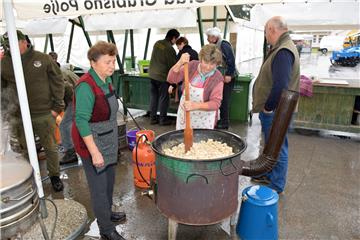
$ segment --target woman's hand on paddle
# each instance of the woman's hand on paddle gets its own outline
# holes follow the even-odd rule
[[[190,61],[190,55],[187,53],[185,53],[181,55],[180,60],[180,61],[182,65],[186,63],[189,63]]]

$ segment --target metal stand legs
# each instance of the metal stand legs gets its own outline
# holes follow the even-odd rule
[[[178,224],[176,221],[172,220],[169,217],[168,222],[168,240],[176,240],[176,239]]]

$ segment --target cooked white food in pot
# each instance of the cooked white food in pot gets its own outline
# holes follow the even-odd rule
[[[193,145],[189,151],[185,153],[185,147],[184,142],[178,145],[171,148],[164,149],[164,153],[169,156],[180,158],[189,159],[202,159],[200,160],[209,159],[213,159],[226,157],[233,154],[233,149],[226,144],[227,143],[222,143],[218,141],[214,141],[213,139],[209,139],[206,141],[194,142]]]

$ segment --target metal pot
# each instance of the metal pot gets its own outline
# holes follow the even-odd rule
[[[229,217],[237,210],[238,200],[238,175],[241,168],[238,164],[240,163],[240,155],[246,148],[245,142],[238,136],[229,132],[205,129],[194,129],[194,142],[198,142],[202,140],[213,139],[225,143],[233,148],[234,154],[225,158],[196,160],[182,159],[165,155],[163,149],[175,146],[183,142],[183,131],[181,130],[168,132],[157,137],[152,143],[152,147],[156,154],[156,167],[157,185],[155,198],[158,209],[167,217],[179,223],[191,225],[205,225],[217,223]]]
[[[1,199],[0,206],[0,216],[1,214],[0,224],[1,234],[2,238],[9,238],[33,225],[36,220],[39,204],[38,194],[33,175],[33,170],[30,164],[25,160],[21,158],[11,157],[6,157],[0,156],[0,169],[1,173],[0,192]]]

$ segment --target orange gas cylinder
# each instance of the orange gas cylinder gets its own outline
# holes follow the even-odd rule
[[[155,179],[156,175],[155,166],[155,154],[150,145],[154,139],[155,135],[154,131],[150,130],[141,130],[136,133],[136,145],[133,150],[132,156],[133,164],[134,185],[140,188],[150,188],[150,179]]]

